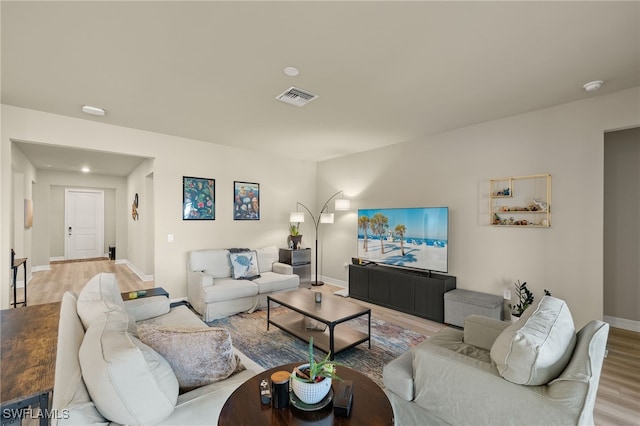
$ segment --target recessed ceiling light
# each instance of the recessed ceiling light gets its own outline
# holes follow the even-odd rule
[[[595,80],[597,81],[592,81],[587,83],[583,86],[584,90],[588,92],[592,92],[596,91],[601,88],[604,83],[604,81],[600,80]]]
[[[90,172],[90,168],[85,166],[86,167],[82,167],[81,171],[84,173],[88,173]]]
[[[82,106],[82,111],[88,114],[100,116],[104,116],[106,114],[106,110],[101,108],[87,105],[83,105],[85,106]]]
[[[298,75],[299,74],[299,70],[297,68],[290,66],[288,66],[284,68],[284,72],[287,76],[294,77]]]
[[[46,163],[42,165],[44,166],[43,167],[47,168],[51,168],[53,167],[52,164]]]

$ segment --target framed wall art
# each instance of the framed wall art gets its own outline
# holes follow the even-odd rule
[[[260,220],[260,195],[259,184],[255,183],[234,181],[234,220]]]
[[[182,207],[183,220],[215,220],[215,179],[192,177],[183,177],[183,209]]]

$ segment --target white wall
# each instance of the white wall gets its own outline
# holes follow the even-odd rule
[[[125,219],[115,214],[118,208],[122,209],[125,203],[125,178],[119,177],[60,172],[44,170],[38,170],[34,196],[34,210],[37,214],[38,220],[34,218],[33,239],[41,243],[34,246],[33,255],[33,266],[41,267],[47,267],[51,258],[65,257],[65,244],[67,235],[65,231],[65,188],[90,188],[104,191],[105,220],[103,253],[105,253],[110,244],[125,244],[127,239]]]
[[[112,152],[153,158],[154,246],[155,257],[154,274],[156,286],[162,286],[175,298],[186,297],[186,260],[188,251],[213,247],[256,247],[272,244],[284,247],[288,233],[289,212],[294,209],[297,200],[313,207],[315,199],[316,164],[296,161],[295,176],[291,175],[291,160],[280,154],[265,154],[194,140],[104,124],[94,121],[77,119],[20,108],[2,105],[2,137],[0,162],[2,167],[1,192],[6,195],[11,192],[11,179],[5,179],[5,172],[11,165],[11,139]],[[182,176],[196,176],[216,179],[216,221],[183,221],[181,213],[182,205]],[[233,180],[259,183],[261,192],[261,219],[257,221],[236,221],[232,220]],[[0,222],[3,226],[13,226],[13,216],[9,202],[3,195]],[[8,306],[9,274],[2,274],[2,307]],[[118,213],[130,218],[130,205],[133,194],[128,194],[127,208]],[[0,257],[0,269],[8,270],[9,255]],[[10,246],[9,240],[2,240],[2,251],[8,254]],[[144,261],[144,257],[134,250],[127,256]],[[174,243],[167,243],[167,234],[174,234]]]
[[[323,162],[318,165],[318,202],[337,189],[343,189],[347,197],[352,199],[352,210],[345,214],[337,213],[334,226],[322,228],[323,275],[344,282],[348,281],[348,270],[342,265],[356,254],[357,208],[448,206],[450,210],[449,273],[457,277],[457,287],[501,295],[515,280],[526,281],[538,300],[546,289],[569,302],[577,327],[603,315],[603,143],[605,130],[637,126],[640,122],[640,88],[635,88],[460,129],[385,148]],[[489,178],[550,172],[552,176],[552,227],[543,229],[498,228],[489,226]]]
[[[640,128],[624,130],[605,134],[605,160],[604,227],[604,315],[610,319],[634,321],[636,325],[635,330],[640,331],[640,224],[639,220],[640,216]]]
[[[14,249],[18,258],[27,258],[27,283],[31,276],[31,271],[33,267],[33,246],[32,242],[33,228],[25,228],[24,213],[24,200],[28,199],[33,201],[34,214],[33,219],[34,227],[39,219],[38,215],[35,213],[38,206],[34,200],[33,189],[33,185],[36,181],[36,170],[26,158],[22,152],[16,150],[16,154],[11,160],[11,166],[7,168],[12,171],[11,176],[12,183],[10,189],[5,192],[3,187],[3,194],[10,195],[10,210],[15,218],[9,235],[10,247],[5,250],[6,258],[10,260],[9,254],[10,248]],[[20,272],[17,281],[23,281],[22,272]],[[10,270],[9,265],[6,270]]]

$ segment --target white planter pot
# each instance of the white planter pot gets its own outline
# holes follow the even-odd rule
[[[307,404],[315,404],[320,402],[327,395],[331,388],[332,379],[326,378],[319,382],[311,383],[303,382],[293,377],[291,379],[291,388],[297,397],[303,402]],[[298,367],[299,371],[309,366],[309,364],[303,364]],[[295,376],[295,371],[291,373]]]

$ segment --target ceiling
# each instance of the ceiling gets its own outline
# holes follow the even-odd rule
[[[640,2],[429,2],[233,1],[161,2],[2,1],[2,103],[36,110],[265,152],[274,152],[297,159],[320,161],[412,140],[456,128],[612,92],[640,85]],[[275,97],[292,86],[320,95],[302,108],[279,102]],[[80,112],[84,104],[106,108],[107,115],[98,118]],[[581,89],[585,82],[601,78],[606,84],[595,94]],[[301,74],[290,78],[282,72],[285,66],[297,66]]]

